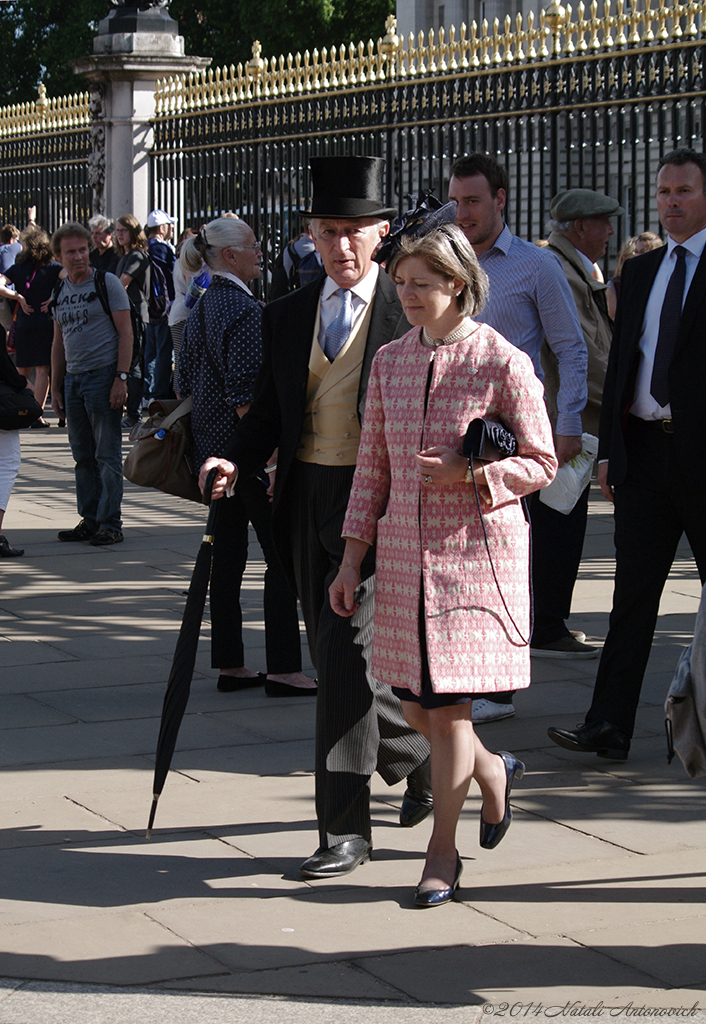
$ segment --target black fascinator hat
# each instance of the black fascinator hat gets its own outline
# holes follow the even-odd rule
[[[380,264],[386,264],[398,248],[403,237],[420,237],[429,233],[442,225],[455,222],[457,205],[456,200],[444,204],[432,194],[432,190],[427,190],[417,196],[416,201],[412,195],[407,196],[408,202],[415,202],[415,206],[404,214],[385,238],[373,259]]]

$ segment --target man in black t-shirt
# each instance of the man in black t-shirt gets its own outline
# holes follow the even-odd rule
[[[113,244],[113,236],[114,224],[109,220],[99,214],[89,219],[88,224],[94,246],[89,255],[90,266],[107,273],[115,273],[119,257]]]

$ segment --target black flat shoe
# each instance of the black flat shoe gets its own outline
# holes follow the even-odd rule
[[[341,843],[328,849],[318,849],[313,855],[303,862],[300,868],[300,876],[307,878],[323,878],[338,877],[352,872],[356,867],[365,862],[371,860],[372,854],[372,844],[361,837]]]
[[[512,816],[510,805],[510,795],[514,779],[520,780],[523,776],[525,769],[525,765],[511,754],[500,750],[499,755],[503,760],[506,773],[505,808],[504,818],[498,824],[489,824],[483,820],[481,810],[480,827],[480,846],[485,849],[494,849],[500,842],[510,827]]]
[[[265,677],[265,690],[266,696],[271,698],[292,697],[316,697],[318,692],[317,686],[312,688],[300,687],[279,681],[271,680]]]
[[[428,758],[408,776],[408,786],[404,794],[399,817],[399,823],[401,827],[414,827],[426,818],[433,809],[431,787],[430,760]]]
[[[0,535],[0,557],[2,558],[21,557],[24,553],[24,549],[15,549],[11,547],[7,539],[4,535]]]
[[[434,907],[439,906],[451,901],[457,888],[459,887],[460,877],[463,870],[463,866],[460,857],[457,853],[456,875],[451,887],[437,890],[433,889],[423,889],[418,886],[415,890],[413,900],[415,906],[424,907]]]
[[[570,751],[586,753],[594,753],[603,758],[622,761],[627,760],[630,744],[630,738],[610,723],[603,720],[595,720],[579,726],[573,731],[550,727],[547,731],[549,738],[559,746]]]
[[[263,678],[261,672],[252,677],[237,677],[221,673],[217,682],[217,690],[221,692],[233,692],[263,685]]]

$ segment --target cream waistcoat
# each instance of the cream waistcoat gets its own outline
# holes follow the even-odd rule
[[[306,408],[301,436],[296,456],[301,461],[323,465],[355,465],[360,441],[360,426],[357,413],[359,384],[373,305],[371,300],[364,314],[357,322],[350,336],[332,364],[327,359],[318,341],[320,322],[320,305],[317,311],[309,363],[309,373]]]

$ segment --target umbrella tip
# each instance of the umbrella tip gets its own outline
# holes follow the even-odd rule
[[[154,795],[151,807],[146,834],[146,839],[150,839],[154,822],[157,806],[158,799],[158,795]]]

